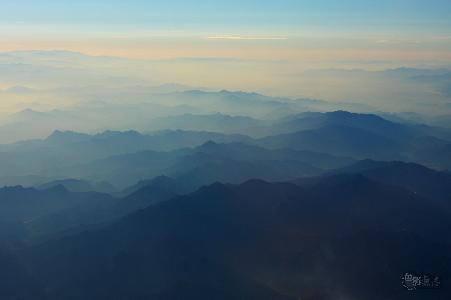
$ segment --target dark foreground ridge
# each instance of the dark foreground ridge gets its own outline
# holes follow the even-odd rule
[[[185,196],[180,196],[136,212],[110,225],[32,246],[20,253],[17,265],[9,264],[9,269],[0,271],[2,278],[12,274],[22,286],[21,299],[257,299],[337,299],[337,294],[346,299],[448,299],[451,290],[446,281],[438,290],[410,292],[401,287],[401,276],[411,270],[422,273],[440,274],[443,278],[451,278],[451,240],[448,234],[451,227],[450,211],[438,200],[424,198],[404,188],[378,183],[362,175],[348,174],[322,178],[307,188],[288,183],[268,183],[254,179],[240,185],[226,185],[217,183]]]

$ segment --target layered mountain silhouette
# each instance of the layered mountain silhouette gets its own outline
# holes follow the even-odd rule
[[[312,151],[315,149],[320,151],[359,158],[378,158],[382,159],[395,158],[399,158],[404,151],[403,145],[395,141],[385,137],[362,129],[344,126],[327,126],[316,129],[301,131],[294,133],[280,135],[264,138],[259,141],[259,144],[271,148],[287,148]]]
[[[398,161],[392,162],[381,162],[370,160],[364,160],[343,168],[330,172],[337,174],[361,174],[376,181],[387,184],[399,186],[410,190],[424,197],[441,199],[451,204],[451,176],[449,173],[433,170],[417,164]]]
[[[228,135],[217,133],[201,132],[169,131],[157,133],[150,135],[143,134],[133,131],[123,132],[107,131],[93,136],[71,132],[64,132],[56,131],[45,140],[33,140],[7,145],[0,145],[0,161],[3,167],[0,173],[0,178],[14,176],[18,177],[28,175],[39,175],[52,178],[56,174],[58,169],[110,157],[116,155],[121,155],[143,151],[169,151],[185,147],[193,147],[198,146],[210,140],[222,143],[235,142],[242,142],[250,139],[240,135]],[[74,177],[63,173],[59,178]]]
[[[22,184],[21,177],[24,183],[29,183],[30,176],[36,176],[35,181],[32,185],[38,185],[63,178],[75,178],[92,181],[120,181],[116,177],[122,176],[118,170],[115,175],[103,174],[100,178],[88,177],[83,170],[88,165],[98,165],[111,163],[110,167],[114,172],[113,164],[120,159],[133,161],[144,160],[146,156],[152,157],[152,152],[170,152],[189,147],[197,147],[209,141],[217,143],[242,143],[243,152],[263,152],[255,148],[243,149],[247,146],[254,145],[278,151],[277,160],[292,161],[295,151],[307,151],[345,157],[352,159],[399,160],[418,163],[437,169],[451,169],[451,142],[449,130],[422,125],[395,123],[372,114],[358,114],[341,111],[328,113],[306,113],[275,120],[260,121],[253,119],[215,115],[212,122],[216,122],[216,130],[220,129],[222,122],[224,127],[228,127],[227,122],[236,122],[236,130],[243,122],[242,134],[226,134],[218,132],[190,131],[179,130],[145,134],[134,131],[121,132],[117,131],[107,131],[93,135],[70,132],[56,131],[45,140],[35,140],[0,146],[0,161],[3,167],[0,173],[0,182]],[[166,173],[157,168],[155,173],[151,167],[147,173],[137,175],[129,182],[121,182],[122,185],[130,185],[142,180],[158,176]],[[302,161],[320,169],[332,169],[338,167],[333,160],[329,166],[323,161],[319,164],[303,159]],[[190,115],[189,122],[210,122],[211,117]],[[256,139],[246,136],[250,126],[266,137]],[[133,173],[133,169],[125,170],[121,169],[122,173]]]
[[[0,242],[14,243],[19,245],[23,243],[27,243],[32,240],[51,235],[66,230],[78,221],[62,218],[59,223],[48,226],[48,219],[60,214],[65,211],[73,211],[79,208],[86,210],[95,210],[99,207],[104,206],[108,207],[113,204],[114,200],[111,196],[105,194],[95,193],[74,193],[69,191],[61,185],[43,190],[39,190],[32,188],[24,188],[20,186],[12,187],[7,187],[0,189],[0,232],[2,238]]]
[[[350,60],[337,63],[351,67],[365,64],[364,69],[326,69],[297,72],[285,62],[217,57],[192,57],[163,60],[145,60],[86,55],[68,51],[13,51],[0,54],[0,300],[392,300],[451,300],[451,119],[450,115],[451,73],[449,69],[400,68],[382,71],[365,71],[369,65],[380,66],[394,62]],[[216,85],[219,77],[243,87],[269,84],[265,90],[284,89],[283,94],[321,95],[331,100],[269,96],[253,92],[221,90],[172,83],[155,86],[150,82],[159,82],[170,73],[166,66],[189,73],[199,64],[204,78],[214,69],[222,71],[207,80]],[[266,46],[277,42],[271,36],[216,37],[208,43]],[[419,276],[416,289],[405,285],[407,273]],[[262,80],[241,77],[261,71]],[[434,36],[434,44],[445,46],[445,38]],[[426,274],[437,286],[426,288]],[[298,87],[289,87],[289,82],[303,83]]]
[[[51,238],[85,230],[88,228],[110,223],[132,212],[172,198],[177,194],[167,187],[157,186],[145,186],[122,197],[114,197],[110,195],[96,192],[71,192],[62,185],[58,185],[47,189],[24,188],[19,186],[0,189],[0,245],[4,243],[17,245],[33,243]]]
[[[257,144],[272,148],[288,148],[302,150],[310,150],[349,156],[360,159],[370,158],[378,160],[405,160],[424,164],[436,168],[443,168],[449,165],[450,149],[450,131],[443,129],[421,125],[402,124],[389,121],[375,115],[367,114],[356,114],[340,111],[322,114],[318,113],[301,114],[297,117],[288,118],[284,127],[289,128],[297,128],[299,131],[269,136],[257,140]]]
[[[105,131],[95,134],[58,130],[45,139],[31,140],[0,146],[0,185],[10,185],[0,189],[0,298],[29,300],[128,299],[174,300],[179,299],[287,299],[325,300],[346,299],[447,299],[451,293],[449,282],[451,275],[451,174],[451,140],[447,129],[406,122],[396,122],[371,114],[359,114],[341,111],[327,113],[307,112],[288,115],[282,112],[294,108],[289,100],[242,93],[189,91],[163,94],[162,100],[182,94],[196,105],[202,105],[214,98],[215,105],[229,105],[231,113],[241,101],[246,111],[262,101],[266,104],[253,117],[212,113],[172,115],[147,121],[163,131]],[[401,277],[408,272],[437,276],[443,280],[439,289],[409,291],[402,286]],[[261,116],[270,111],[281,111],[282,117]]]
[[[328,180],[321,181],[309,188],[302,188],[292,184],[282,183],[271,184],[255,180],[236,186],[217,183],[189,195],[176,198],[135,213],[105,228],[85,232],[30,248],[24,257],[34,276],[40,279],[49,299],[110,299],[118,296],[124,299],[255,299],[336,299],[336,295],[353,299],[410,299],[412,294],[403,289],[399,279],[408,270],[437,273],[448,277],[451,271],[450,242],[448,234],[451,225],[448,212],[441,210],[439,205],[403,189],[378,183],[360,175],[340,175]],[[444,282],[442,289],[426,294],[417,294],[417,299],[446,299],[451,287]]]
[[[299,151],[287,149],[270,150],[260,147],[239,143],[221,144],[210,141],[194,148],[188,148],[167,152],[146,151],[116,156],[66,168],[59,170],[56,174],[60,176],[68,175],[72,177],[85,178],[92,180],[104,180],[118,186],[130,186],[141,180],[151,179],[163,174],[176,179],[187,178],[182,184],[187,190],[192,191],[203,185],[211,184],[216,181],[220,181],[232,183],[239,183],[254,178],[258,178],[273,181],[279,181],[293,179],[301,176],[316,175],[328,170],[344,166],[353,162],[354,159],[309,151]]]
[[[90,182],[85,180],[73,179],[66,179],[62,180],[57,180],[53,181],[40,185],[36,188],[43,190],[51,188],[58,186],[62,186],[70,191],[75,192],[97,192],[113,194],[113,193],[117,192],[114,187],[110,184],[106,182]]]

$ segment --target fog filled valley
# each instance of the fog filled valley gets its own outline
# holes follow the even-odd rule
[[[144,88],[128,93],[104,89],[91,92],[94,98],[102,96],[111,101],[38,112],[30,109],[8,115],[0,129],[5,142],[0,146],[0,231],[1,252],[0,297],[6,299],[448,299],[451,288],[446,278],[451,278],[451,130],[443,117],[440,126],[425,115],[374,111],[362,112],[359,105],[312,100],[269,97],[254,93],[184,89],[180,86],[171,85],[159,88],[183,90],[154,92]],[[401,280],[404,273],[413,271],[441,277],[440,288],[413,292],[403,287]],[[139,94],[140,99],[122,104],[107,97]],[[34,91],[15,88],[14,92],[28,95]],[[142,104],[148,92],[151,100]],[[23,133],[32,136],[20,140]],[[342,105],[351,111],[338,110]]]

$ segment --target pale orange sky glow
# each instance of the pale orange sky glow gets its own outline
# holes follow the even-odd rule
[[[210,38],[200,37],[172,38],[87,38],[83,39],[69,38],[44,38],[38,37],[25,39],[2,37],[1,52],[21,50],[64,50],[81,52],[86,54],[100,56],[116,56],[125,58],[159,60],[182,58],[230,58],[254,60],[278,61],[283,60],[307,64],[311,61],[322,61],[334,68],[334,61],[349,60],[367,60],[393,61],[394,65],[421,63],[451,63],[451,51],[447,48],[451,40],[437,40],[443,47],[432,47],[425,43],[410,46],[406,43],[399,43],[388,46],[379,42],[366,39],[339,39],[335,38],[328,41],[308,38],[288,38],[280,39],[248,37],[230,38]]]

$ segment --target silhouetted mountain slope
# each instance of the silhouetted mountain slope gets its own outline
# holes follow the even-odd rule
[[[11,187],[0,189],[0,245],[7,244],[15,248],[28,243],[32,243],[54,237],[82,231],[90,227],[112,222],[134,211],[145,208],[156,203],[168,200],[177,195],[171,190],[156,186],[146,186],[132,193],[124,198],[114,198],[106,194],[91,192],[71,192],[60,185],[44,190],[39,190],[31,188]]]
[[[103,159],[97,160],[87,163],[80,164],[65,168],[61,168],[55,172],[59,175],[68,174],[72,177],[83,178],[90,180],[104,180],[110,182],[116,186],[122,187],[131,185],[145,178],[152,178],[163,174],[167,174],[166,170],[171,166],[175,165],[182,157],[191,152],[187,149],[168,152],[147,151],[113,156]]]
[[[231,91],[223,90],[218,92],[214,92],[197,90],[192,90],[179,93],[172,93],[159,96],[168,101],[174,104],[188,104],[198,107],[206,107],[211,111],[216,111],[234,115],[242,114],[253,117],[261,117],[271,114],[274,110],[295,111],[301,111],[305,107],[300,101],[296,101],[286,98],[282,98],[270,97],[255,93],[249,93],[237,91]]]
[[[307,113],[285,119],[272,127],[273,133],[282,132],[255,141],[259,145],[272,148],[289,148],[293,149],[318,151],[336,155],[349,156],[360,159],[368,158],[380,160],[403,160],[415,162],[439,169],[449,168],[451,164],[451,134],[449,130],[421,125],[402,124],[391,122],[375,115],[367,114],[357,114],[341,111],[327,113]],[[293,129],[299,130],[294,133]]]
[[[164,117],[151,120],[150,119],[148,127],[154,130],[182,130],[205,131],[226,133],[231,134],[242,134],[251,135],[262,132],[261,127],[265,128],[267,122],[262,120],[252,118],[243,116],[233,116],[216,113],[217,114],[201,115],[186,114],[174,116]]]
[[[267,119],[254,119],[249,117],[237,116],[232,116],[221,114],[198,115],[188,114],[155,119],[150,121],[149,128],[158,129],[172,129],[195,130],[228,133],[237,133],[249,135],[255,137],[262,137],[281,134],[292,133],[299,131],[318,129],[322,127],[350,127],[359,129],[401,141],[418,136],[433,136],[439,138],[451,140],[451,131],[446,129],[419,124],[391,121],[374,114],[362,114],[352,113],[345,111],[335,111],[326,113],[318,113],[310,112],[291,115],[278,119],[273,118]]]
[[[417,162],[428,166],[434,168],[441,170],[446,169],[451,167],[451,142],[429,136],[424,136],[413,139],[408,145],[408,151],[405,155],[405,160]]]
[[[312,129],[327,126],[346,126],[359,128],[380,133],[384,130],[398,128],[402,127],[403,125],[392,122],[373,114],[360,114],[343,111],[333,111],[335,112],[319,113],[309,112],[291,116],[285,118],[283,123],[288,125],[292,128],[297,127],[297,130],[301,130]]]
[[[314,175],[321,173],[323,169],[331,169],[344,166],[352,162],[352,159],[307,151],[298,151],[286,149],[270,150],[259,147],[238,143],[221,144],[210,141],[200,146],[168,152],[160,152],[148,151],[111,157],[96,161],[59,170],[57,176],[68,174],[72,177],[85,178],[92,180],[104,180],[121,187],[133,185],[137,182],[164,174],[178,180],[191,174],[200,179],[193,185],[187,181],[179,180],[179,187],[184,191],[193,191],[201,185],[208,184],[218,181],[237,183],[254,178],[259,178],[271,181],[280,181],[293,179],[301,176]]]
[[[323,153],[318,151],[299,151],[287,148],[271,150],[253,145],[238,143],[220,144],[210,141],[198,147],[198,150],[204,153],[215,156],[219,158],[235,159],[245,161],[297,161],[306,163],[317,168],[327,169],[334,168],[335,165],[346,165],[353,159]]]
[[[92,136],[70,132],[55,131],[48,139],[29,141],[8,145],[0,145],[0,163],[3,167],[0,171],[0,178],[5,177],[31,175],[51,175],[61,168],[105,158],[116,155],[121,155],[143,151],[168,151],[182,148],[198,146],[210,140],[223,143],[234,142],[248,142],[250,138],[240,135],[227,135],[219,133],[181,131],[168,131],[151,134],[141,134],[135,131],[122,132],[108,131]],[[66,173],[60,177],[71,177]]]
[[[43,190],[55,187],[60,185],[73,192],[91,192],[110,193],[115,193],[116,191],[114,187],[110,184],[106,182],[90,182],[85,180],[73,179],[65,179],[63,180],[58,180],[46,183],[38,186],[37,188]]]
[[[62,218],[58,223],[47,225],[49,219],[60,214],[65,211],[75,211],[79,208],[90,210],[95,210],[96,207],[103,206],[107,206],[113,204],[113,198],[109,195],[97,193],[76,193],[70,192],[62,186],[57,186],[44,190],[39,190],[32,188],[19,187],[7,187],[0,189],[0,242],[11,242],[20,244],[43,236],[47,236],[66,229],[72,225],[75,220]],[[78,216],[74,217],[77,221]]]
[[[35,276],[42,280],[50,299],[110,299],[116,297],[123,299],[239,299],[285,299],[281,294],[297,299],[337,299],[337,294],[344,299],[411,299],[412,294],[403,289],[399,280],[405,272],[412,271],[440,274],[444,279],[451,275],[451,264],[449,231],[451,227],[449,215],[436,204],[400,188],[379,184],[360,175],[347,175],[328,178],[308,189],[285,183],[270,184],[254,180],[238,186],[214,184],[189,195],[161,203],[130,215],[119,222],[101,230],[87,232],[46,243],[28,250],[25,257]],[[440,290],[414,294],[414,299],[448,299],[450,284],[444,281]]]
[[[0,249],[0,299],[27,299],[46,300],[44,290],[37,283],[37,282],[13,255],[2,249]]]
[[[342,111],[337,111],[326,113],[304,113],[284,118],[273,123],[266,131],[272,136],[258,140],[258,144],[271,147],[290,147],[296,149],[307,149],[324,152],[336,155],[351,155],[357,158],[369,158],[393,160],[400,159],[421,163],[438,169],[449,168],[451,164],[451,131],[447,129],[420,124],[392,122],[373,114],[359,114]]]
[[[229,135],[218,133],[202,131],[166,130],[167,131],[156,132],[148,134],[144,134],[134,131],[121,132],[115,131],[107,131],[93,136],[88,141],[74,145],[81,149],[91,149],[99,151],[109,152],[109,155],[134,152],[145,150],[164,151],[173,150],[181,148],[198,146],[209,140],[220,142],[245,142],[249,140],[248,136],[240,135]]]
[[[69,190],[73,192],[83,192],[92,191],[93,189],[92,185],[87,181],[82,180],[70,179],[66,179],[64,180],[59,180],[46,183],[38,186],[37,188],[43,190],[55,187],[60,185]]]
[[[158,186],[146,186],[138,190],[123,198],[112,198],[105,195],[92,193],[89,194],[89,201],[79,203],[68,208],[60,209],[42,215],[38,218],[28,221],[25,225],[26,238],[32,242],[38,241],[83,231],[91,227],[104,226],[119,219],[124,216],[135,211],[170,199],[176,196],[176,193]]]
[[[317,129],[323,127],[350,127],[359,129],[400,141],[420,136],[433,136],[438,138],[451,139],[451,132],[446,129],[413,123],[406,123],[391,121],[374,114],[361,114],[344,111],[335,111],[326,113],[302,113],[284,118],[273,124],[272,129],[274,133],[288,133],[298,131]]]
[[[4,167],[0,171],[0,179],[5,177],[5,183],[11,182],[10,178],[15,178],[14,183],[19,178],[31,175],[53,179],[74,177],[94,181],[107,179],[105,174],[115,172],[116,181],[120,180],[121,172],[112,167],[113,161],[108,172],[106,165],[104,174],[94,175],[86,177],[85,167],[78,168],[83,164],[97,164],[99,160],[122,155],[124,160],[133,160],[134,153],[149,151],[161,152],[190,147],[197,147],[207,142],[242,144],[229,147],[216,155],[225,155],[229,159],[242,161],[255,156],[269,161],[276,160],[290,160],[301,161],[317,168],[326,169],[341,167],[339,159],[328,160],[332,165],[325,164],[323,159],[308,159],[306,151],[327,153],[331,156],[344,156],[358,159],[401,160],[416,162],[438,169],[449,169],[451,165],[451,144],[446,138],[449,134],[449,130],[419,125],[410,125],[391,122],[375,115],[367,114],[357,114],[341,111],[326,113],[306,113],[277,120],[256,121],[261,134],[272,134],[266,137],[255,140],[247,136],[237,134],[229,135],[217,132],[167,131],[145,134],[134,131],[121,132],[109,131],[94,135],[89,135],[72,132],[56,131],[45,140],[35,140],[0,146],[0,164]],[[131,185],[136,181],[165,174],[164,170],[154,168],[155,172],[147,172],[128,170],[124,173],[131,173],[131,180],[124,185]],[[221,123],[223,119],[228,121],[238,119],[237,128],[246,123],[254,123],[254,119],[213,115],[212,119]],[[257,145],[279,150],[270,152],[264,149],[254,148],[243,144]],[[210,117],[191,115],[193,119],[200,118],[198,122],[203,122],[204,117],[211,122]],[[292,150],[301,150],[305,153],[296,153]],[[303,156],[302,160],[296,158],[297,155]]]
[[[46,183],[52,181],[52,178],[50,178],[43,176],[36,175],[10,176],[7,175],[0,178],[0,182],[1,182],[3,186],[20,186],[18,185],[25,187],[35,187]]]
[[[54,132],[45,139],[45,142],[50,144],[57,145],[71,144],[80,142],[84,142],[88,141],[92,138],[90,135],[71,131],[65,131],[55,130]]]
[[[393,162],[381,162],[369,160],[365,160],[349,166],[332,172],[338,174],[361,174],[373,180],[387,184],[400,186],[419,194],[423,197],[440,199],[445,200],[451,205],[451,175],[447,173],[433,170],[417,164],[397,161]]]
[[[148,206],[156,204],[174,198],[177,194],[177,192],[173,190],[169,186],[165,186],[154,181],[154,185],[146,185],[125,197],[119,201],[117,203],[113,208],[117,213],[117,215],[123,216],[131,212],[148,207]]]
[[[266,147],[275,148],[289,148],[299,150],[303,150],[325,152],[331,154],[361,158],[378,158],[380,159],[398,157],[403,153],[404,149],[403,145],[394,140],[388,138],[359,128],[343,126],[327,126],[316,129],[308,130],[268,137],[258,140],[258,144]]]
[[[155,187],[176,193],[181,194],[185,194],[187,191],[183,185],[184,184],[173,178],[163,175],[150,179],[142,180],[135,184],[123,190],[121,194],[129,195],[137,191],[146,187]]]
[[[25,188],[19,186],[15,187],[7,187],[0,189],[0,218],[3,220],[18,220],[28,222],[42,215],[48,214],[59,210],[69,208],[84,202],[88,202],[92,198],[100,195],[106,199],[110,198],[109,196],[93,193],[72,193],[61,186],[57,186],[50,189],[40,191],[32,188]]]
[[[302,162],[296,161],[242,161],[224,158],[220,159],[203,154],[198,154],[186,158],[181,164],[183,172],[178,172],[178,170],[174,170],[178,176],[176,177],[178,181],[188,188],[193,187],[191,191],[201,186],[214,183],[215,181],[227,183],[242,183],[253,178],[257,178],[269,181],[285,181],[297,176],[303,176],[322,173],[322,171]],[[191,165],[194,161],[196,165]]]

